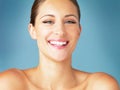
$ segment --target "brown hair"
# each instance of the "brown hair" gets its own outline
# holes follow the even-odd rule
[[[31,12],[30,23],[34,25],[33,26],[35,25],[35,19],[38,13],[38,9],[41,4],[47,0],[34,0],[34,2],[32,6]],[[79,6],[77,0],[70,0],[77,8],[79,18],[79,22],[80,20],[81,15]]]

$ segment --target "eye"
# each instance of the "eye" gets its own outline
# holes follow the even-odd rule
[[[76,21],[71,20],[67,20],[66,22],[65,20],[65,23],[70,24],[76,24]]]
[[[43,21],[42,23],[47,24],[54,24],[54,22],[50,20],[45,20],[47,21]]]

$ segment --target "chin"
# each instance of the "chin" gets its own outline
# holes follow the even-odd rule
[[[71,59],[64,55],[61,56],[60,54],[59,56],[55,56],[51,58],[53,61],[54,59],[54,61],[59,63],[60,62],[65,62]]]

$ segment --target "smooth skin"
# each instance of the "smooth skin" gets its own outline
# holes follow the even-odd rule
[[[68,0],[64,0],[64,3],[60,0],[47,0],[40,6],[38,14],[35,21],[35,25],[29,24],[29,32],[32,38],[36,40],[38,44],[39,52],[39,64],[37,67],[25,70],[13,69],[8,70],[1,73],[0,74],[0,90],[120,90],[117,81],[111,76],[107,74],[98,72],[99,73],[89,73],[76,70],[71,67],[72,55],[73,52],[75,48],[81,32],[81,27],[79,23],[78,14],[76,8],[72,2]],[[54,41],[60,42],[69,42],[65,45],[54,45],[49,42],[56,42]]]

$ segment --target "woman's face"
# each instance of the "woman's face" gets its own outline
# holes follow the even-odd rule
[[[58,61],[62,61],[71,58],[72,53],[74,49],[76,46],[77,41],[78,41],[81,30],[81,28],[79,24],[79,19],[76,7],[74,5],[70,0],[63,0],[65,1],[57,0],[47,0],[39,7],[38,14],[35,21],[35,25],[34,27],[31,23],[29,26],[30,30],[29,30],[32,37],[33,38],[37,40],[38,46],[40,53],[41,57],[45,57],[44,56],[50,59],[52,59]]]

